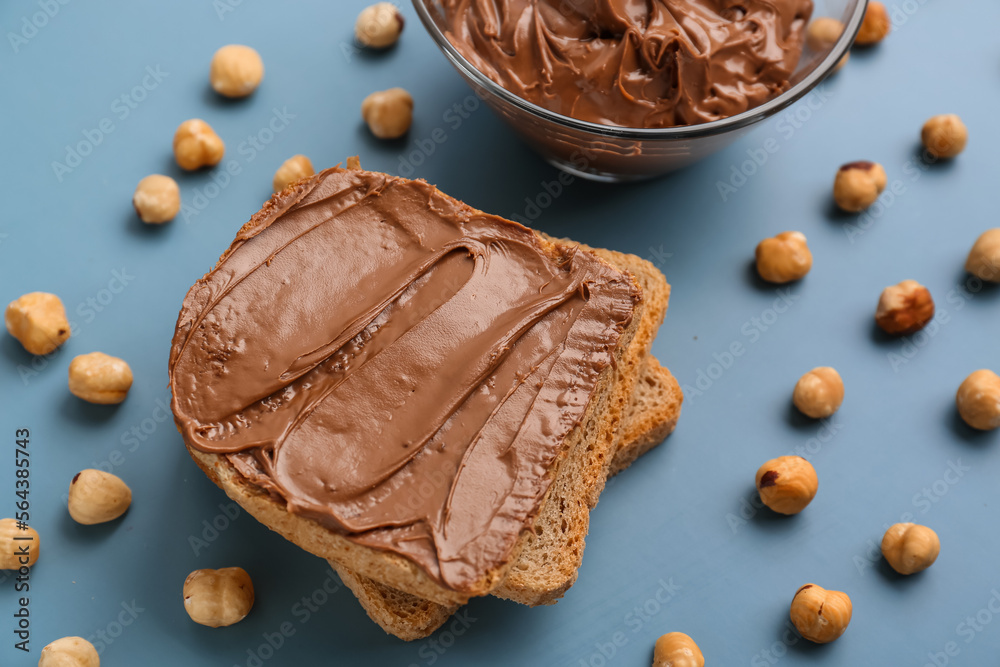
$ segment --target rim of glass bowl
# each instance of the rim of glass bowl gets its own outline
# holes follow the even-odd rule
[[[861,25],[869,0],[860,0],[848,22],[842,35],[825,59],[794,86],[777,97],[763,104],[731,117],[696,125],[661,128],[631,128],[606,125],[580,120],[545,109],[516,95],[483,74],[464,57],[451,43],[435,22],[428,7],[430,0],[412,0],[415,8],[423,24],[438,46],[454,66],[482,87],[511,104],[527,112],[563,126],[590,133],[620,139],[642,140],[685,139],[715,135],[748,126],[789,106],[803,97],[825,78],[848,51]]]

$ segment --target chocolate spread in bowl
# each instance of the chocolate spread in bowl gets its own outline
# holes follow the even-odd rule
[[[812,0],[441,0],[449,40],[473,66],[498,84],[526,100],[560,114],[595,123],[632,128],[661,128],[702,123],[736,115],[767,101],[786,90],[803,50],[805,26],[812,12]]]

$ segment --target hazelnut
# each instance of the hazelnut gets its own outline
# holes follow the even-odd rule
[[[116,404],[124,401],[133,382],[132,372],[128,364],[121,359],[97,352],[76,356],[69,365],[69,389],[74,395],[88,402],[99,404]]]
[[[41,652],[38,667],[100,667],[100,662],[99,654],[93,645],[85,639],[78,637],[64,637],[53,642],[44,647]]]
[[[233,625],[247,616],[254,604],[254,591],[251,579],[244,569],[237,567],[230,567],[217,570],[208,569],[196,570],[186,578],[183,588],[184,607],[191,619],[197,623],[210,627],[221,627]]]
[[[661,636],[656,642],[654,650],[654,658],[652,667],[704,667],[705,662],[702,653],[697,645],[690,636],[679,632],[672,632]]]
[[[759,275],[766,281],[774,283],[785,283],[798,280],[804,277],[811,269],[813,260],[804,235],[799,232],[788,231],[771,238],[765,239],[759,243],[756,249],[756,264]]]
[[[895,571],[904,575],[908,575],[923,571],[932,565],[936,560],[940,551],[940,541],[935,531],[925,526],[908,523],[897,523],[889,528],[884,535],[881,545],[881,551],[886,560]]]
[[[834,199],[838,206],[845,211],[857,213],[871,206],[885,189],[887,185],[887,175],[882,166],[876,163],[868,161],[857,161],[842,165],[836,175],[834,185]]]
[[[935,115],[924,123],[921,133],[921,140],[928,153],[937,159],[948,159],[953,158],[960,154],[966,147],[968,138],[968,130],[958,115],[952,114]]]
[[[40,554],[40,541],[39,534],[33,528],[26,526],[22,529],[18,527],[18,522],[12,518],[0,519],[0,570],[17,570],[24,566],[30,567],[34,565]]]
[[[855,39],[856,44],[864,46],[873,45],[883,40],[891,30],[891,20],[884,4],[876,0],[872,0],[869,4],[859,30]]]
[[[790,618],[799,633],[808,640],[817,643],[829,643],[840,637],[848,627],[852,616],[852,605],[849,597],[844,593],[837,591],[828,591],[815,584],[807,584],[796,592],[790,607]]]
[[[373,93],[366,97],[362,104],[362,116],[373,134],[380,139],[393,139],[401,137],[407,133],[412,123],[413,99],[407,91],[399,87]]]
[[[974,372],[965,379],[958,389],[956,400],[958,410],[963,420],[972,428],[985,431],[1000,428],[1000,376],[990,370],[982,369]]]
[[[8,332],[21,343],[29,353],[37,355],[49,354],[63,344],[72,334],[66,315],[65,309],[59,297],[53,294],[41,292],[33,292],[24,295],[13,301],[7,307],[5,313],[5,324]]]
[[[806,41],[810,50],[817,53],[823,53],[833,48],[842,35],[845,27],[841,21],[830,17],[819,17],[810,22],[806,31]],[[836,71],[843,67],[850,55],[846,53],[832,70]]]
[[[225,150],[224,143],[211,127],[205,121],[196,118],[185,121],[177,128],[173,141],[173,149],[177,165],[186,170],[194,170],[207,166],[214,166],[222,160]]]
[[[217,50],[211,61],[210,70],[210,81],[214,90],[221,95],[232,98],[238,98],[247,96],[254,92],[259,85],[264,75],[264,67],[261,57],[255,49],[244,45],[233,44],[225,46]]]
[[[760,467],[756,475],[756,485],[763,503],[775,512],[787,515],[800,513],[815,497],[818,486],[818,480],[813,466],[801,456],[783,456],[767,462]]]
[[[71,517],[80,524],[91,525],[112,521],[125,513],[130,506],[132,497],[131,490],[118,476],[95,469],[86,469],[75,475],[69,487],[68,507]]]
[[[154,174],[143,178],[137,186],[133,196],[133,205],[142,222],[157,224],[167,222],[173,219],[180,209],[180,192],[177,182],[170,177],[158,174]]]
[[[965,265],[965,270],[985,281],[994,282],[1000,282],[1000,228],[995,228],[986,231],[978,238],[970,252]]]
[[[904,280],[898,284],[884,289],[879,300],[875,317],[877,325],[889,335],[909,335],[924,328],[935,315],[935,305],[929,290],[914,280]]]
[[[817,367],[802,376],[796,384],[793,394],[793,404],[804,414],[815,419],[823,419],[831,416],[840,408],[844,397],[844,385],[838,372],[833,367]]]
[[[309,158],[300,154],[292,157],[287,160],[279,167],[274,176],[273,181],[273,191],[277,193],[282,191],[292,183],[315,174],[314,168]]]
[[[374,48],[386,48],[395,44],[404,28],[405,22],[403,16],[392,2],[380,2],[365,9],[359,14],[355,26],[355,35],[358,43],[364,46]]]
[[[844,24],[839,20],[829,17],[819,17],[810,22],[807,28],[806,35],[807,46],[812,50],[819,52],[830,48],[837,42],[843,33],[844,29]]]

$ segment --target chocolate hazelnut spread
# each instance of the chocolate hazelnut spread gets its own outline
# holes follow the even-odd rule
[[[634,315],[641,294],[634,280],[585,252],[558,245],[546,249],[532,230],[470,208],[426,184],[365,171],[333,169],[319,174],[276,197],[250,221],[214,269],[190,289],[180,312],[169,361],[174,416],[188,446],[227,457],[240,475],[285,503],[288,511],[308,517],[360,544],[409,557],[442,585],[461,592],[510,558],[518,537],[537,514],[568,435],[580,422]]]
[[[786,90],[803,50],[805,28],[812,11],[812,0],[441,0],[449,40],[468,61],[490,79],[526,100],[560,114],[595,123],[634,128],[660,128],[701,123],[733,116],[767,101]]]

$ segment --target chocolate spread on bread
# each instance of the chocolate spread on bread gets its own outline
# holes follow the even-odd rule
[[[600,124],[638,128],[660,128],[701,123],[736,115],[767,101],[786,90],[803,50],[804,30],[813,8],[810,0],[441,0],[449,40],[474,67],[498,84],[526,100],[560,114]]]
[[[286,504],[288,511],[308,517],[360,544],[409,557],[442,585],[459,592],[508,559],[518,538],[539,510],[567,437],[581,422],[641,297],[633,279],[585,252],[558,245],[547,247],[529,229],[470,208],[426,184],[365,171],[330,169],[276,196],[248,223],[215,268],[193,286],[184,300],[171,350],[170,375],[175,418],[188,446],[226,456],[241,476]]]

